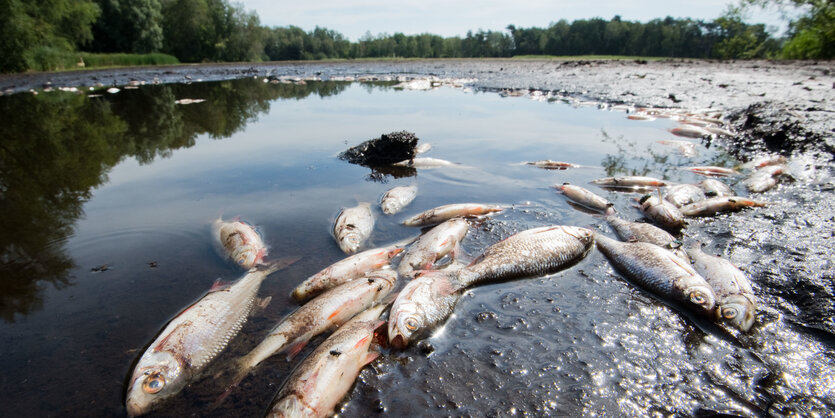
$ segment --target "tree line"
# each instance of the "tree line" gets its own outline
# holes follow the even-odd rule
[[[407,35],[400,33],[373,36],[369,33],[353,43],[338,32],[320,27],[308,32],[296,26],[268,27],[262,25],[257,14],[227,0],[0,0],[0,47],[4,52],[0,59],[0,71],[7,72],[52,68],[59,57],[78,52],[145,54],[155,52],[169,54],[184,62],[204,62],[370,58],[391,57],[446,58],[469,57],[508,57],[522,55],[616,55],[730,59],[743,58],[832,58],[835,50],[835,8],[830,0],[744,0],[719,18],[709,21],[666,17],[645,22],[624,21],[618,15],[609,20],[597,18],[568,21],[563,19],[544,28],[518,28],[511,24],[503,31],[469,31],[465,37],[443,37],[431,34]],[[772,37],[763,24],[745,24],[741,15],[746,8],[766,6],[771,3],[806,7],[807,13],[793,23],[788,41]]]

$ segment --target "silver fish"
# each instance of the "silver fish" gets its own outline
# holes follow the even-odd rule
[[[389,313],[388,330],[388,337],[391,346],[402,349],[406,347],[410,341],[425,335],[447,319],[452,312],[464,288],[452,272],[432,270],[423,272],[416,278],[408,283],[400,292],[395,300]]]
[[[727,196],[725,197],[715,197],[704,200],[683,206],[679,209],[683,215],[692,217],[699,216],[711,216],[721,212],[736,211],[746,207],[764,207],[765,203],[738,196]]]
[[[417,168],[434,168],[450,166],[459,166],[461,164],[441,159],[426,157],[419,157],[409,160],[405,160],[391,165],[398,166]]]
[[[293,290],[292,294],[293,298],[300,301],[316,295],[322,292],[352,280],[362,277],[367,273],[387,266],[392,258],[404,250],[401,246],[393,245],[388,247],[367,250],[353,255],[339,261],[329,266],[307,279]]]
[[[673,204],[666,200],[660,199],[660,197],[653,194],[647,194],[640,199],[640,208],[643,214],[654,223],[662,227],[670,230],[677,231],[685,226],[684,216],[680,210]]]
[[[706,197],[715,197],[732,196],[736,194],[730,187],[721,181],[714,179],[705,179],[697,185],[704,190]]]
[[[202,298],[182,311],[168,323],[140,358],[133,371],[127,388],[126,403],[128,415],[135,416],[146,413],[162,401],[178,393],[188,382],[192,380],[219,354],[225,349],[231,339],[237,335],[255,304],[256,296],[263,280],[272,273],[298,260],[286,259],[271,264],[265,269],[251,270],[233,284],[214,288]]]
[[[398,266],[398,274],[403,277],[412,277],[417,270],[430,270],[435,262],[451,252],[455,252],[460,242],[468,232],[468,222],[461,218],[454,218],[436,226],[422,236],[406,250]]]
[[[710,137],[714,134],[709,130],[705,128],[687,124],[683,124],[669,130],[671,133],[677,136],[693,138],[703,138]]]
[[[347,254],[353,254],[359,249],[370,236],[374,226],[375,220],[370,208],[372,204],[364,202],[357,206],[343,209],[336,218],[333,228],[333,234],[341,250]]]
[[[548,160],[538,160],[540,161],[528,162],[525,164],[546,169],[564,170],[568,168],[577,168],[581,166],[576,164],[571,163],[558,161]]]
[[[620,242],[596,233],[595,238],[598,248],[607,258],[613,266],[628,278],[660,297],[664,299],[681,303],[708,318],[714,319],[715,295],[709,284],[688,263],[677,257],[667,250],[653,244],[640,242]]]
[[[384,214],[390,215],[398,213],[410,203],[413,201],[417,194],[417,185],[411,185],[409,186],[397,186],[387,191],[381,198],[381,208]]]
[[[247,354],[238,360],[236,365],[237,371],[235,384],[260,363],[274,354],[286,349],[291,357],[297,354],[311,338],[331,328],[339,326],[360,312],[378,303],[391,292],[397,281],[397,275],[391,270],[379,270],[368,275],[364,278],[351,281],[329,290],[308,302],[290,315],[273,328],[262,342]]]
[[[606,220],[615,231],[618,236],[622,241],[631,242],[645,242],[657,245],[669,250],[675,255],[689,263],[690,260],[685,252],[681,248],[681,244],[678,240],[666,231],[648,223],[636,222],[627,221],[614,216],[607,216]]]
[[[536,228],[523,231],[513,235],[489,247],[475,260],[468,266],[459,271],[458,280],[465,286],[492,281],[509,279],[528,276],[538,276],[553,273],[564,267],[585,257],[591,249],[594,241],[592,231],[580,227],[556,225]]]
[[[732,263],[722,258],[707,254],[697,246],[687,249],[687,254],[691,257],[695,270],[701,274],[712,287],[717,298],[716,317],[731,324],[741,330],[747,332],[754,323],[757,305],[750,279]]]
[[[667,186],[668,182],[653,177],[641,176],[625,176],[621,177],[610,177],[602,178],[591,181],[592,184],[616,189],[620,188],[627,189],[653,189],[659,187]]]
[[[258,232],[251,224],[241,220],[223,221],[220,217],[212,223],[212,239],[216,247],[221,254],[231,259],[239,266],[248,270],[261,263],[266,255],[268,250],[261,236]]]
[[[384,323],[379,317],[384,307],[380,306],[362,312],[338,329],[318,347],[297,367],[276,396],[276,400],[267,415],[269,417],[324,417],[332,415],[335,407],[346,395],[360,373],[361,369],[379,356],[379,352],[370,350],[375,330]]]
[[[683,170],[688,170],[694,173],[706,176],[724,177],[729,176],[734,176],[740,174],[739,172],[733,169],[723,167],[715,166],[696,166],[692,167],[682,167]]]
[[[587,208],[610,214],[614,212],[613,204],[604,198],[582,187],[565,183],[560,186],[556,186],[567,198]]]
[[[425,153],[432,149],[432,145],[429,143],[423,143],[418,145],[415,149],[415,155],[417,155]]]
[[[781,174],[785,171],[785,166],[781,165],[774,165],[770,166],[767,166],[756,171],[743,181],[749,192],[756,193],[764,192],[776,186],[778,182],[777,176]]]
[[[702,200],[706,198],[704,191],[698,186],[691,184],[681,184],[670,186],[666,188],[664,198],[678,207],[691,203]]]
[[[423,212],[409,218],[402,223],[406,226],[425,226],[437,224],[456,217],[476,216],[485,215],[490,213],[499,212],[503,210],[502,206],[473,203],[459,203],[440,206]]]
[[[781,155],[766,155],[754,159],[742,165],[742,168],[751,169],[759,169],[767,166],[774,165],[782,165],[787,162],[787,158]]]
[[[676,147],[681,154],[686,157],[693,157],[698,156],[699,152],[695,149],[697,144],[681,140],[659,140],[658,143],[665,145],[672,146]]]

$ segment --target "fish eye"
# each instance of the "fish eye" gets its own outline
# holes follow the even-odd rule
[[[404,321],[406,328],[410,330],[410,331],[414,331],[418,329],[419,325],[419,323],[415,318],[409,317],[411,318],[408,318]]]
[[[142,387],[145,392],[149,394],[155,394],[161,391],[164,387],[166,383],[165,378],[161,374],[157,372],[147,376],[144,381]]]
[[[726,319],[732,319],[738,316],[738,311],[736,308],[730,307],[725,307],[721,309],[721,311],[722,317]]]
[[[695,291],[690,293],[690,301],[692,302],[700,305],[705,303],[706,299],[702,293],[697,291]]]

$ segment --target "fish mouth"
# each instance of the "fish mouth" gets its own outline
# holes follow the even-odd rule
[[[398,333],[398,334],[393,337],[394,338],[390,338],[389,344],[393,347],[401,350],[406,348],[408,344],[408,342],[404,336]]]
[[[129,399],[126,403],[126,408],[128,417],[133,417],[142,415],[149,411],[147,405],[143,406],[138,403],[134,400]]]

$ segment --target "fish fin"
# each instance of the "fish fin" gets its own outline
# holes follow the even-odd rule
[[[272,299],[272,296],[266,296],[268,297],[260,298],[257,303],[257,307],[261,310],[264,310],[268,306]]]
[[[363,361],[363,365],[367,365],[375,360],[380,356],[380,352],[376,351],[371,351],[366,354],[366,355]]]
[[[297,355],[301,352],[308,342],[307,340],[300,340],[289,345],[286,350],[287,354],[287,360],[292,360]]]
[[[386,296],[381,302],[381,304],[386,305],[393,303],[397,296],[398,296],[400,292],[399,291],[397,292],[393,292]]]
[[[209,293],[223,290],[229,287],[231,284],[227,282],[222,280],[223,279],[218,278],[213,284],[209,291]]]
[[[271,274],[279,270],[281,270],[293,264],[297,261],[303,257],[297,256],[291,257],[284,257],[280,259],[271,262],[263,269],[267,275]]]
[[[616,212],[615,208],[613,203],[609,203],[604,213],[605,216],[610,216],[615,214]]]

